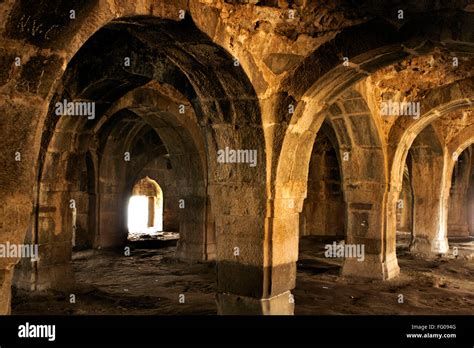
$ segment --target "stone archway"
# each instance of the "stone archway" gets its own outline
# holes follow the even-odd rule
[[[131,155],[139,144],[136,140],[144,121],[159,134],[168,149],[173,168],[183,176],[179,186],[186,210],[180,228],[183,237],[177,250],[183,258],[199,259],[218,258],[218,281],[223,298],[222,306],[232,306],[232,294],[250,297],[258,308],[261,298],[266,296],[261,285],[255,289],[253,281],[234,283],[232,274],[241,273],[264,282],[264,269],[260,255],[263,245],[264,222],[261,213],[265,207],[265,149],[257,99],[251,85],[240,66],[235,66],[231,56],[213,43],[187,19],[179,23],[155,18],[125,18],[107,25],[92,36],[71,60],[63,78],[62,84],[52,101],[42,137],[43,144],[52,144],[76,130],[79,140],[77,153],[92,145],[98,170],[99,214],[102,218],[99,225],[100,245],[109,246],[120,244],[121,239],[105,239],[107,229],[124,230],[124,219],[115,217],[124,215],[125,207],[119,203],[123,186],[133,169],[123,163],[123,157]],[[161,85],[175,98],[176,91],[181,97],[181,103],[175,103],[176,110],[170,110],[168,105],[159,112],[147,105],[145,95],[150,96],[152,88],[143,89],[133,97],[126,96],[152,80]],[[97,112],[86,119],[59,121],[53,107],[63,101],[70,103],[92,103]],[[255,152],[253,163],[219,162],[218,153],[225,150]],[[125,58],[100,71],[93,70],[100,64],[96,59],[109,60],[112,53]],[[39,157],[39,172],[43,173],[51,148],[43,147]],[[129,111],[121,111],[118,106],[123,95],[130,100],[135,99],[136,105]],[[231,205],[246,196],[245,203],[254,202],[255,210]],[[180,38],[186,45],[177,45],[175,34],[180,32],[186,33]],[[143,25],[148,26],[149,36],[143,36],[141,32]],[[192,148],[196,137],[201,137],[199,147]],[[190,109],[194,117],[192,126],[188,125]],[[63,164],[75,165],[71,155]],[[239,233],[243,225],[247,231],[245,236]],[[132,48],[135,56],[127,56]],[[114,117],[106,117],[115,109]],[[197,225],[199,233],[192,232]],[[129,119],[122,123],[125,114]],[[179,134],[183,129],[189,134]],[[62,192],[69,193],[67,186]],[[103,211],[109,205],[109,212]]]
[[[288,289],[294,287],[294,267],[297,256],[297,235],[294,231],[298,225],[297,217],[305,197],[308,168],[312,145],[325,116],[324,112],[334,103],[347,88],[380,68],[407,58],[415,54],[423,55],[433,50],[433,42],[460,54],[456,42],[471,41],[469,37],[461,37],[456,34],[449,43],[445,44],[446,38],[441,36],[442,27],[450,24],[441,16],[435,19],[426,17],[417,18],[404,24],[400,29],[385,22],[375,20],[342,32],[333,40],[325,44],[304,59],[281,84],[276,103],[279,111],[274,111],[286,134],[273,143],[271,180],[275,183],[270,194],[272,207],[268,220],[271,229],[268,247],[268,256],[274,265],[275,271],[284,270],[288,275],[274,278],[284,281],[286,285],[281,287]],[[356,264],[352,267],[345,267],[348,273],[382,279],[394,278],[399,272],[395,249],[396,213],[395,211],[400,189],[393,193],[394,184],[390,169],[392,163],[405,163],[398,158],[394,159],[388,147],[377,171],[383,179],[375,188],[378,197],[376,211],[380,212],[374,223],[368,224],[373,228],[370,240],[365,240],[372,255],[364,265]],[[450,98],[451,106],[456,103],[460,107],[473,104],[468,98],[469,80],[464,84],[452,83],[453,91],[459,91],[455,98]],[[368,209],[369,205],[354,196],[354,208]],[[460,18],[460,27],[468,27],[469,14]],[[285,113],[280,111],[286,109],[289,105],[293,105],[294,112]],[[434,91],[431,101],[426,103],[443,104],[437,101]],[[343,65],[342,57],[347,57],[349,64]],[[359,191],[374,192],[373,188]],[[365,225],[363,215],[360,225]],[[404,133],[413,135],[413,131]],[[403,145],[412,143],[403,141]],[[386,213],[387,205],[390,212]],[[276,288],[281,289],[277,283]]]
[[[430,91],[421,102],[422,116],[418,119],[407,117],[399,118],[390,132],[388,142],[388,157],[391,168],[390,171],[390,189],[388,193],[387,218],[387,228],[391,235],[396,229],[396,205],[402,186],[404,165],[409,150],[418,134],[433,121],[452,111],[460,110],[471,107],[473,102],[472,96],[473,78],[467,78],[449,84]],[[439,248],[437,252],[445,252],[448,248],[446,236],[446,228],[447,220],[444,208],[439,210],[439,217],[440,225],[437,231],[435,240]],[[441,193],[440,202],[440,207],[445,207],[447,203],[446,199],[449,195],[444,188]],[[445,152],[443,162],[443,183],[446,177],[445,171],[447,167],[449,154]],[[393,239],[388,245],[391,250],[396,248]]]

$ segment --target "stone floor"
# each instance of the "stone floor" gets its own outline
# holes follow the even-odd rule
[[[215,264],[183,263],[173,257],[175,249],[174,245],[161,245],[143,242],[132,247],[131,256],[127,257],[112,251],[84,251],[75,253],[73,262],[76,274],[77,288],[74,292],[76,296],[76,304],[69,303],[69,296],[51,293],[31,295],[22,291],[14,291],[12,314],[147,314],[151,315],[216,314],[215,295]],[[474,314],[474,265],[472,259],[474,252],[474,242],[468,239],[459,242],[460,257],[455,258],[451,255],[430,261],[414,259],[408,252],[406,240],[402,236],[399,240],[398,251],[401,274],[398,278],[385,282],[354,279],[339,276],[342,260],[324,258],[324,246],[318,238],[306,237],[301,240],[298,267],[297,287],[294,291],[296,305],[295,314],[310,314]],[[404,299],[404,304],[398,303],[400,293]]]
[[[433,260],[421,260],[413,258],[408,251],[408,245],[403,238],[399,238],[397,253],[401,273],[399,277],[388,281],[369,281],[340,277],[339,273],[342,262],[335,259],[331,260],[324,258],[324,245],[316,242],[312,237],[302,239],[299,253],[297,285],[294,291],[296,305],[295,314],[414,314],[422,315],[427,314],[474,314],[474,265],[473,261],[474,247],[474,242],[465,240],[459,247],[459,257],[455,258],[451,255]],[[403,295],[404,304],[398,303],[399,294]]]

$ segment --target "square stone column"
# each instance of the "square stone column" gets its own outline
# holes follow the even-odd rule
[[[445,214],[447,209],[448,199],[444,195],[444,160],[443,156],[423,156],[413,155],[411,178],[413,187],[414,205],[413,228],[413,237],[410,249],[413,254],[425,257],[434,257],[437,255],[446,253],[449,249],[447,237],[447,223]]]
[[[395,208],[393,212],[393,221],[392,226],[385,226],[386,210],[389,204],[395,205],[398,198],[398,192],[392,195],[385,191],[385,186],[375,183],[367,182],[356,187],[346,186],[347,213],[347,239],[346,244],[360,245],[364,247],[364,257],[362,261],[357,258],[350,258],[346,257],[343,265],[342,274],[346,276],[362,277],[371,279],[386,280],[396,277],[400,271],[397,260],[396,253],[396,223]]]
[[[222,205],[215,216],[217,243],[217,267],[218,289],[217,302],[219,314],[274,315],[292,315],[294,311],[294,301],[290,291],[295,285],[299,215],[296,212],[265,217],[265,203],[260,200],[264,195],[262,188],[245,186],[233,187],[218,186],[211,189],[227,196],[236,195],[242,198],[234,205]]]

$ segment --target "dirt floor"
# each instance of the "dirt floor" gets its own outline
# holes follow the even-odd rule
[[[147,240],[134,238],[130,245],[130,256],[125,256],[123,251],[90,250],[73,253],[73,262],[77,287],[73,292],[76,296],[76,304],[69,303],[69,295],[55,294],[41,294],[31,297],[26,293],[17,291],[12,307],[12,314],[86,314],[145,315],[216,314],[215,293],[215,263],[186,263],[178,261],[174,256],[177,239],[152,237]]]
[[[402,314],[429,315],[474,314],[474,263],[472,257],[474,250],[474,243],[470,241],[461,241],[457,243],[459,254],[457,258],[449,256],[429,261],[416,259],[409,254],[407,243],[399,238],[397,253],[401,274],[397,278],[387,281],[369,281],[338,276],[343,262],[336,259],[328,259],[324,257],[324,244],[318,243],[311,237],[301,240],[296,289],[293,291],[295,298],[295,314]],[[403,303],[398,303],[400,294],[403,295]]]
[[[69,295],[49,293],[32,295],[23,291],[14,291],[12,314],[122,314],[169,315],[192,314],[203,315],[216,314],[215,295],[215,264],[185,263],[174,259],[174,242],[171,238],[166,246],[161,242],[133,241],[130,256],[111,251],[83,251],[75,253],[73,260],[77,284],[75,304],[69,303]],[[457,258],[451,255],[433,260],[418,260],[409,254],[406,242],[401,236],[398,247],[399,263],[402,271],[400,276],[390,281],[369,281],[338,276],[343,260],[324,258],[324,244],[316,238],[306,237],[301,239],[298,266],[297,286],[293,292],[295,297],[295,314],[305,315],[310,314],[474,314],[474,242],[470,240],[456,241],[460,253]],[[403,294],[404,303],[399,303],[399,294]]]

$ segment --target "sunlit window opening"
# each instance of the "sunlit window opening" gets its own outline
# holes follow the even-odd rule
[[[147,177],[140,180],[134,185],[131,197],[128,204],[128,227],[129,233],[142,234],[153,234],[163,230],[163,194],[159,185],[153,180]]]
[[[128,206],[128,226],[129,232],[133,233],[137,233],[145,231],[148,229],[148,220],[149,216],[148,211],[148,196],[131,196]]]

